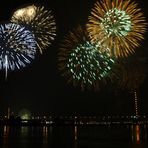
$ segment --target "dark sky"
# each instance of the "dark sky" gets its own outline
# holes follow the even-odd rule
[[[57,67],[57,56],[59,48],[59,44],[63,37],[69,31],[79,24],[86,24],[88,16],[95,0],[31,0],[10,0],[12,1],[6,0],[0,6],[0,21],[8,21],[12,13],[16,8],[29,3],[41,4],[46,6],[50,8],[54,12],[57,25],[57,35],[51,46],[41,55],[37,55],[36,59],[32,63],[32,64],[22,70],[8,73],[8,77],[7,81],[5,81],[3,72],[0,72],[0,115],[7,111],[8,106],[17,114],[20,109],[25,108],[29,110],[35,114],[47,114],[50,112],[54,114],[72,114],[76,113],[85,114],[106,114],[131,114],[133,111],[133,102],[131,94],[126,92],[119,92],[115,95],[110,86],[106,87],[99,92],[89,91],[82,91],[78,88],[76,88],[71,85],[67,85],[66,81],[60,74]],[[139,98],[140,96],[140,110],[142,114],[148,114],[148,100],[148,96],[146,91],[147,85],[147,81],[145,81],[140,91]],[[146,16],[148,16],[148,12],[146,6],[147,0],[142,1],[138,0],[140,7],[142,7]],[[147,48],[148,46],[147,42],[148,38],[146,33],[146,39],[143,43],[141,49],[146,52],[146,61],[147,59]]]

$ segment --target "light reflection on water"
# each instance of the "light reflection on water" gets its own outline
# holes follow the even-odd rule
[[[4,126],[3,129],[3,148],[8,148],[8,143],[9,141],[8,140],[10,132],[10,127],[8,126]]]
[[[139,125],[131,125],[132,137],[133,147],[136,148],[141,148],[146,147],[147,143],[147,139],[148,141],[147,136],[147,126],[146,125],[142,125],[142,127]]]
[[[148,137],[147,135],[148,129],[147,125],[135,125],[121,126],[117,126],[112,126],[59,126],[55,127],[53,126],[31,127],[25,126],[18,127],[2,126],[0,128],[0,147],[5,148],[57,148],[61,147],[66,148],[147,148],[148,146]]]

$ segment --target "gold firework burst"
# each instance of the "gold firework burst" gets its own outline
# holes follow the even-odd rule
[[[131,0],[103,0],[99,2],[96,2],[94,7],[91,12],[91,14],[88,21],[87,28],[88,31],[92,41],[102,40],[102,44],[103,44],[111,49],[110,52],[111,55],[117,57],[126,57],[130,54],[134,52],[136,48],[140,46],[140,42],[144,39],[144,34],[146,30],[147,25],[146,20],[142,11],[138,6],[138,4],[134,2],[131,2]]]
[[[135,90],[139,89],[139,88],[143,83],[146,76],[145,67],[143,62],[142,64],[142,62],[138,60],[140,59],[134,57],[134,59],[132,58],[130,59],[120,60],[117,62],[116,63],[112,71],[111,78],[113,83],[115,83],[117,87],[121,88],[119,89]]]
[[[11,22],[15,22],[15,23],[23,25],[28,26],[29,29],[34,33],[40,53],[42,53],[42,50],[47,48],[51,43],[52,39],[53,41],[56,34],[56,25],[54,17],[51,10],[47,10],[43,7],[45,6],[39,6],[31,5],[19,9],[14,12],[11,18]]]

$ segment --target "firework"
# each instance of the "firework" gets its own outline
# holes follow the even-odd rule
[[[36,43],[34,35],[28,30],[24,27],[21,26],[17,24],[11,23],[7,23],[5,24],[0,24],[0,69],[3,70],[4,68],[6,79],[7,77],[7,71],[10,70],[20,69],[21,67],[25,67],[27,63],[28,65],[34,57],[36,52]]]
[[[134,52],[136,48],[140,46],[140,42],[144,39],[144,34],[146,31],[147,24],[144,16],[141,9],[138,6],[135,2],[131,2],[130,0],[101,0],[100,2],[96,2],[94,7],[91,12],[87,26],[88,31],[92,41],[102,40],[101,41],[102,43],[111,49],[110,51],[111,55],[115,56],[116,57],[126,57],[130,54]]]
[[[46,10],[43,6],[38,6],[40,7],[33,5],[16,10],[18,11],[15,11],[11,18],[12,23],[13,22],[27,26],[35,35],[37,43],[40,53],[42,53],[42,50],[47,48],[51,43],[52,40],[54,40],[56,33],[56,25],[54,17],[51,10],[50,11]]]
[[[72,82],[74,86],[76,85],[80,85],[82,89],[93,88],[97,90],[99,88],[98,83],[102,81],[107,76],[111,69],[112,64],[115,63],[113,59],[109,57],[107,53],[102,53],[98,51],[98,48],[101,48],[101,45],[97,44],[92,44],[89,40],[87,33],[81,28],[83,27],[78,27],[78,28],[69,33],[65,38],[65,39],[62,44],[61,47],[59,54],[59,69],[62,73],[62,74],[68,78],[68,82]]]
[[[112,69],[112,74],[110,76],[112,77],[113,83],[115,83],[117,87],[119,87],[121,89],[133,90],[137,90],[141,85],[144,81],[146,75],[145,72],[144,68],[144,64],[141,62],[136,58],[132,58],[130,59],[120,60],[117,62],[116,63]]]

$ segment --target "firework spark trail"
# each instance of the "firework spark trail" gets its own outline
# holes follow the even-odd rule
[[[5,68],[5,79],[7,79],[8,66],[8,58],[6,54],[5,56],[5,60],[4,64]]]

